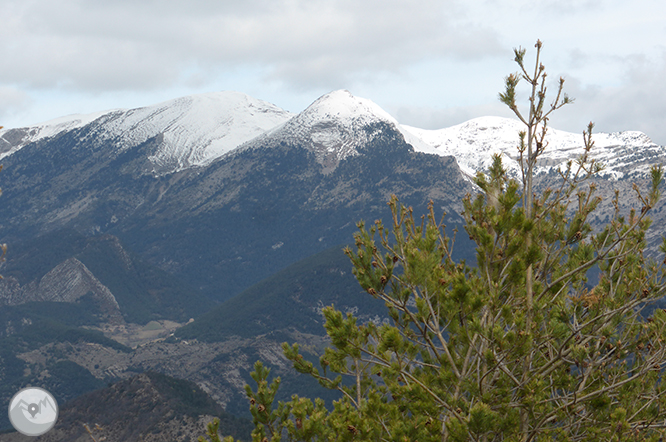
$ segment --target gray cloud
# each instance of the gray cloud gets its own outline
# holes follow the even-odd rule
[[[333,88],[345,86],[358,75],[368,71],[398,72],[401,66],[430,57],[454,57],[476,60],[500,52],[497,34],[487,28],[467,22],[460,6],[453,1],[423,1],[417,8],[409,1],[299,0],[194,1],[190,2],[168,1],[115,2],[72,0],[60,1],[36,0],[29,2],[5,2],[0,23],[0,38],[13,43],[0,47],[0,56],[3,60],[0,75],[1,82],[13,82],[36,88],[60,87],[93,91],[126,90],[157,88],[183,81],[190,71],[206,71],[210,76],[242,66],[265,65],[265,78],[298,88],[329,86]]]
[[[595,132],[613,132],[629,130],[643,131],[657,144],[666,145],[666,81],[666,49],[661,56],[656,59],[637,54],[621,57],[607,58],[607,63],[619,68],[618,80],[615,84],[603,86],[596,84],[585,83],[575,76],[565,74],[565,91],[575,99],[574,103],[566,106],[552,114],[550,125],[555,128],[581,134],[590,121],[595,122]],[[389,110],[402,123],[429,129],[437,129],[461,123],[472,118],[487,115],[496,115],[510,118],[514,116],[505,106],[489,97],[487,102],[480,104],[439,109],[426,106],[398,106]],[[552,96],[556,89],[555,79],[560,76],[553,75],[550,81],[549,92]],[[520,91],[519,105],[525,105],[526,92],[523,87]],[[578,53],[572,55],[585,59],[586,55]]]
[[[666,144],[666,133],[661,116],[665,115],[666,89],[661,79],[666,75],[666,61],[662,44],[666,39],[666,29],[660,19],[666,8],[655,0],[638,0],[630,4],[619,0],[472,0],[222,0],[0,0],[0,116],[6,124],[26,124],[75,112],[148,104],[181,95],[215,89],[238,89],[298,112],[322,93],[343,87],[382,104],[403,123],[428,128],[442,128],[480,115],[506,115],[506,111],[496,100],[500,79],[514,70],[511,47],[521,45],[533,56],[535,39],[540,38],[545,42],[543,60],[550,73],[565,72],[568,90],[578,100],[551,120],[554,127],[579,132],[591,118],[603,132],[637,128],[657,141]]]
[[[656,143],[666,145],[666,126],[664,122],[666,111],[666,51],[663,51],[661,57],[652,59],[639,54],[622,57],[623,72],[617,85],[603,87],[592,84],[583,84],[578,78],[568,78],[566,84],[568,92],[577,99],[572,106],[562,110],[552,120],[553,124],[571,131],[581,131],[589,121],[595,122],[595,130],[602,132],[636,130],[644,132]]]

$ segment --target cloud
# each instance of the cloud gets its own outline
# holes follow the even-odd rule
[[[34,88],[68,88],[100,92],[104,91],[160,88],[186,80],[188,73],[199,71],[198,77],[214,77],[218,73],[249,66],[262,66],[266,81],[277,81],[298,89],[326,86],[330,89],[349,85],[349,81],[370,71],[400,72],[401,66],[431,57],[447,57],[475,59],[496,55],[502,51],[497,34],[488,28],[473,24],[465,18],[465,9],[453,0],[420,2],[417,8],[407,0],[325,0],[302,0],[190,1],[137,1],[29,0],[5,4],[0,22],[0,38],[9,44],[0,47],[2,81],[18,83]]]
[[[607,125],[613,127],[622,127],[626,130],[639,130],[644,132],[656,142],[666,145],[666,127],[663,122],[666,115],[666,84],[664,80],[666,76],[666,50],[659,60],[650,60],[641,56],[627,58],[627,67],[623,87],[605,90],[596,97],[600,105],[595,107],[599,109],[601,115],[599,119],[600,125]]]
[[[495,103],[490,103],[466,106],[457,106],[446,108],[436,108],[425,106],[401,106],[391,110],[391,114],[401,123],[407,125],[425,129],[436,130],[456,125],[477,117],[484,116],[500,116],[508,118],[515,118],[515,115],[504,105],[498,101]]]
[[[552,125],[571,131],[582,131],[589,120],[595,122],[595,130],[602,132],[633,130],[645,132],[656,144],[666,145],[666,127],[663,123],[666,112],[666,84],[663,80],[666,76],[666,50],[658,57],[649,57],[639,54],[628,55],[617,59],[621,66],[617,84],[603,86],[591,84],[585,84],[576,77],[567,77],[566,90],[576,99],[573,105],[562,110],[553,118]]]
[[[657,57],[651,57],[641,54],[633,54],[621,57],[617,56],[607,60],[605,64],[617,69],[618,73],[612,76],[618,78],[611,82],[587,82],[576,76],[563,73],[565,80],[564,90],[576,101],[553,113],[549,123],[551,127],[576,133],[582,133],[590,121],[595,122],[595,132],[613,132],[629,130],[642,131],[658,144],[666,146],[666,126],[663,121],[666,114],[666,84],[663,80],[666,76],[666,49]],[[489,97],[484,103],[444,108],[437,108],[429,106],[414,106],[398,105],[388,109],[401,123],[428,129],[437,129],[454,125],[479,116],[492,115],[515,117],[503,105]],[[549,81],[548,93],[552,95],[557,89],[556,80],[560,75],[552,75]],[[519,88],[519,107],[526,104],[526,84]],[[587,59],[587,55],[575,53],[571,56]]]
[[[0,126],[4,125],[3,123],[3,119],[27,109],[31,103],[31,99],[22,91],[13,87],[8,87],[0,86],[0,103],[3,103],[0,107]]]
[[[24,93],[2,103],[5,117],[14,113],[17,124],[60,116],[64,111],[75,112],[148,104],[181,95],[216,89],[241,90],[298,112],[323,92],[344,88],[378,102],[407,124],[436,129],[485,114],[499,114],[503,109],[495,100],[502,76],[515,71],[511,48],[523,45],[532,58],[537,37],[544,41],[543,61],[554,80],[561,71],[567,79],[567,91],[578,100],[575,104],[559,112],[552,121],[554,127],[579,132],[591,118],[600,130],[640,129],[660,143],[666,142],[662,121],[666,92],[661,80],[666,73],[663,44],[666,34],[662,19],[666,8],[650,0],[627,3],[619,0],[482,0],[470,2],[459,0],[203,0],[0,0],[0,87]],[[35,103],[31,116],[22,111],[29,95]]]

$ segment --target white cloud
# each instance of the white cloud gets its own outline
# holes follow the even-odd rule
[[[19,94],[0,96],[1,116],[23,125],[73,112],[83,112],[153,103],[184,94],[220,89],[239,90],[297,112],[322,94],[341,87],[371,99],[410,124],[425,127],[440,127],[487,113],[503,112],[496,100],[502,77],[515,70],[511,47],[526,46],[530,58],[537,37],[544,41],[543,61],[554,79],[563,73],[576,103],[558,114],[552,125],[579,132],[589,119],[597,121],[599,130],[639,129],[661,143],[666,143],[662,121],[666,92],[661,80],[666,73],[664,54],[666,38],[666,4],[657,0],[540,0],[263,0],[0,0],[0,87]]]
[[[590,121],[595,122],[595,132],[611,132],[634,130],[645,132],[656,143],[666,146],[666,81],[666,48],[659,57],[649,57],[640,53],[623,56],[599,56],[572,50],[571,57],[578,59],[571,65],[601,62],[599,66],[612,66],[613,74],[604,76],[603,68],[599,70],[599,83],[590,82],[589,76],[584,82],[579,76],[564,73],[550,76],[548,92],[552,98],[557,88],[556,83],[561,74],[565,79],[564,91],[574,98],[574,102],[553,113],[550,122],[551,127],[581,134]],[[477,116],[490,115],[513,117],[512,113],[496,99],[498,90],[492,96],[488,90],[488,99],[467,105],[442,107],[428,106],[396,105],[389,109],[398,120],[405,124],[431,129],[437,129],[460,123]],[[519,89],[519,105],[526,106],[527,89],[524,82]],[[548,72],[548,52],[544,51],[543,58]],[[528,52],[527,60],[534,55],[534,51]]]
[[[666,115],[666,59],[666,50],[657,59],[649,58],[639,53],[621,58],[623,68],[619,74],[620,81],[615,85],[607,87],[591,86],[584,87],[579,81],[570,81],[569,88],[577,99],[571,110],[576,110],[567,115],[563,112],[557,121],[564,125],[571,126],[576,123],[582,128],[585,121],[594,120],[596,130],[605,132],[629,130],[643,131],[657,143],[666,145],[666,126],[664,122]]]
[[[213,73],[244,65],[265,65],[268,80],[279,80],[290,86],[302,87],[328,85],[341,86],[359,73],[370,70],[399,71],[402,65],[428,57],[446,57],[479,58],[498,52],[497,35],[487,27],[471,26],[451,13],[459,8],[451,1],[423,1],[415,8],[413,2],[393,0],[384,1],[262,0],[219,2],[186,2],[105,2],[33,0],[24,2],[11,2],[0,20],[2,41],[14,41],[11,45],[0,48],[0,56],[4,61],[0,74],[4,81],[20,82],[32,87],[60,87],[100,91],[162,87],[182,80],[183,73],[196,67]]]

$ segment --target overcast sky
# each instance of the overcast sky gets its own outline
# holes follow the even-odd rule
[[[324,93],[343,88],[379,104],[402,123],[429,129],[446,127],[482,115],[510,115],[497,100],[505,75],[518,70],[513,60],[513,47],[527,48],[527,60],[533,60],[535,40],[544,41],[542,59],[552,81],[564,75],[566,89],[577,101],[557,113],[550,123],[554,127],[579,133],[591,119],[599,131],[641,130],[659,144],[666,144],[666,1],[657,0],[343,0],[0,0],[0,125],[18,127],[69,114],[148,105],[189,94],[222,90],[240,91],[298,113]]]

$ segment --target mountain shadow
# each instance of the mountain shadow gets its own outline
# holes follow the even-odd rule
[[[349,259],[342,251],[343,246],[336,246],[297,262],[247,289],[235,297],[225,302],[198,318],[193,322],[177,330],[175,334],[180,339],[195,339],[207,342],[221,341],[230,336],[253,337],[283,330],[287,330],[316,335],[324,335],[325,331],[323,327],[324,319],[321,313],[323,307],[333,305],[339,310],[353,312],[362,320],[372,320],[381,321],[386,314],[386,309],[383,302],[374,298],[362,290],[352,273],[352,266]]]

